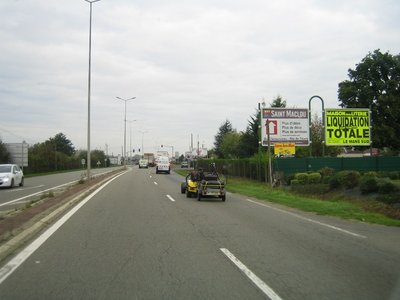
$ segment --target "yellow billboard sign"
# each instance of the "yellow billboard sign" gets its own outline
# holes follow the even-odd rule
[[[335,146],[369,146],[371,142],[370,129],[370,111],[367,109],[325,109],[325,135],[326,145]]]
[[[294,155],[295,153],[295,143],[275,143],[274,146],[274,154],[277,155]]]

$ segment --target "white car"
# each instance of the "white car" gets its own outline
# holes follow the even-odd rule
[[[149,166],[148,160],[146,159],[140,159],[139,162],[139,168],[148,168]]]
[[[18,165],[12,164],[1,164],[0,167],[0,187],[11,187],[11,188],[16,185],[23,186],[24,182],[24,177],[23,172]]]
[[[165,173],[170,174],[171,167],[170,166],[170,161],[168,157],[159,157],[157,158],[156,167],[156,174],[164,172]]]

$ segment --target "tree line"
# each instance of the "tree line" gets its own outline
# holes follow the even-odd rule
[[[364,57],[356,66],[355,69],[348,69],[348,79],[338,83],[338,94],[339,106],[343,108],[369,108],[371,112],[372,147],[384,150],[389,155],[399,155],[400,151],[400,54],[392,55],[387,52],[383,53],[378,49]],[[214,148],[209,152],[214,156],[227,159],[238,158],[247,158],[259,155],[259,141],[260,133],[259,129],[260,119],[260,114],[258,110],[249,118],[246,130],[239,132],[234,129],[230,121],[226,120],[221,124],[215,137]],[[296,157],[310,156],[322,156],[324,151],[326,156],[336,156],[341,153],[341,148],[337,147],[324,147],[323,140],[324,133],[323,122],[319,117],[313,115],[310,128],[311,134],[311,146],[303,147],[296,147]],[[279,95],[270,103],[270,107],[286,107],[286,101]]]
[[[81,163],[82,159],[87,159],[87,150],[76,150],[71,141],[62,133],[59,133],[54,136],[41,143],[37,143],[29,147],[28,154],[28,158],[29,166],[24,168],[24,174],[35,173],[50,172],[64,170],[78,169],[83,167]],[[91,165],[95,167],[99,161],[102,166],[109,166],[110,162],[103,151],[99,150],[93,150],[91,153]],[[4,143],[0,139],[0,163],[10,163],[10,155],[7,150]]]

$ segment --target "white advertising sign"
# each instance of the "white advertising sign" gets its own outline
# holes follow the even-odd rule
[[[309,113],[308,109],[275,108],[263,108],[261,111],[261,128],[262,146],[268,146],[268,125],[269,127],[269,131],[270,145],[274,145],[276,143],[294,143],[298,146],[309,146]]]

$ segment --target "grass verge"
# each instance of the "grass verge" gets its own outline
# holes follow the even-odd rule
[[[340,197],[322,200],[317,197],[305,196],[300,196],[282,188],[272,188],[264,183],[262,183],[245,179],[229,177],[226,187],[228,191],[263,200],[284,205],[304,211],[311,212],[322,215],[336,216],[345,219],[350,219],[389,226],[400,226],[400,220],[390,218],[382,214],[365,210],[358,202],[354,203]],[[189,171],[185,170],[173,170],[177,173],[184,176],[188,174]]]

